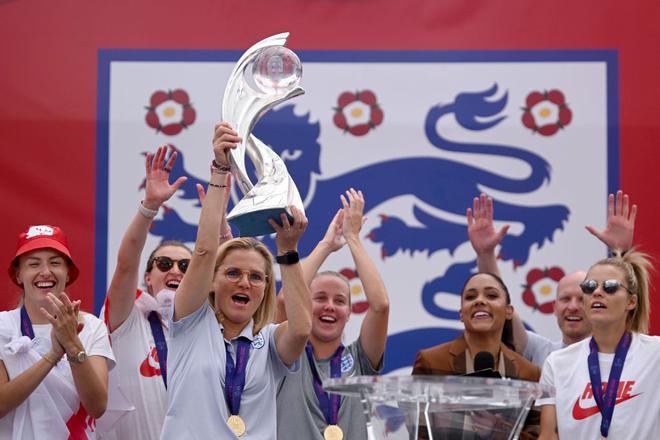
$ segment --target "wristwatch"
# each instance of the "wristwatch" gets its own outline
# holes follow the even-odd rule
[[[67,353],[67,360],[72,363],[75,363],[80,364],[84,362],[87,356],[86,352],[83,350],[79,352],[76,355],[72,356]]]
[[[287,251],[286,253],[282,255],[276,256],[276,262],[281,265],[289,265],[294,264],[299,262],[299,256],[298,252],[294,251]]]

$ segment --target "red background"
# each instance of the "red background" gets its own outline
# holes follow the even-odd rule
[[[657,208],[655,196],[660,185],[656,148],[660,143],[660,60],[658,56],[660,3],[650,0],[555,1],[550,2],[466,0],[353,0],[125,1],[74,1],[0,0],[0,197],[3,207],[0,240],[0,261],[8,263],[12,258],[17,235],[29,224],[47,223],[61,225],[70,236],[70,245],[82,273],[69,292],[84,299],[84,308],[92,308],[94,249],[97,60],[98,48],[191,49],[244,49],[265,36],[284,31],[293,33],[288,45],[294,49],[435,50],[542,49],[618,49],[619,59],[620,103],[621,186],[640,205],[635,242],[654,256],[660,255],[660,235],[656,231]],[[6,279],[0,301],[0,310],[15,306],[19,291]],[[584,175],[574,177],[577,181],[590,178],[589,164],[584,164]],[[653,320],[653,333],[660,333],[660,317]],[[652,298],[655,307],[660,305],[658,298]]]

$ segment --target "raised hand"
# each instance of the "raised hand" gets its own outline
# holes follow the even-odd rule
[[[221,122],[215,125],[213,143],[213,149],[215,157],[215,161],[217,165],[225,167],[230,165],[229,158],[229,150],[236,148],[238,143],[242,141],[242,138],[231,127],[227,122]]]
[[[477,255],[493,253],[496,246],[503,240],[509,228],[508,224],[503,226],[499,231],[495,230],[493,222],[493,202],[492,197],[487,197],[483,192],[480,196],[473,199],[473,209],[468,208],[466,212],[467,222],[468,226],[467,230],[469,239]]]
[[[357,238],[364,222],[363,214],[365,202],[362,192],[351,188],[346,192],[346,196],[340,195],[344,213],[343,224],[343,233],[346,239]]]
[[[169,183],[170,174],[178,153],[173,148],[169,159],[166,160],[168,146],[165,145],[158,148],[155,155],[147,154],[145,167],[146,169],[146,183],[145,196],[143,204],[147,209],[157,210],[161,205],[172,197],[172,196],[187,179],[184,175],[180,177],[172,184]]]
[[[321,242],[327,245],[330,252],[334,252],[342,248],[347,243],[343,236],[343,227],[344,211],[343,209],[339,209],[331,221]]]
[[[611,249],[617,249],[625,251],[632,247],[637,209],[636,205],[630,206],[630,201],[628,195],[619,190],[616,195],[610,193],[608,201],[608,214],[607,225],[605,229],[599,230],[590,225],[585,227],[589,232],[603,242]]]
[[[276,237],[275,239],[278,251],[284,253],[291,251],[297,251],[297,247],[299,240],[302,236],[308,224],[308,221],[303,212],[294,206],[290,206],[291,213],[293,217],[293,224],[290,223],[286,213],[283,213],[279,216],[282,223],[282,227],[274,219],[268,219],[269,224],[273,227],[276,232]]]

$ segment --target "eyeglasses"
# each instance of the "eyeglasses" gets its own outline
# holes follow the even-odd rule
[[[259,287],[265,284],[267,280],[268,276],[260,272],[243,270],[236,268],[228,268],[224,273],[227,280],[231,282],[236,283],[240,282],[244,275],[246,273],[249,284],[253,287]]]
[[[614,279],[609,279],[601,282],[602,289],[608,294],[613,294],[618,291],[619,288],[622,287],[632,294],[629,288],[624,285],[619,281]],[[581,289],[584,294],[591,294],[598,288],[599,282],[592,279],[588,279],[583,281],[580,285]]]
[[[162,272],[166,272],[172,269],[175,262],[182,273],[186,273],[190,262],[189,258],[177,260],[174,260],[169,257],[164,256],[154,257],[153,261],[158,269]]]

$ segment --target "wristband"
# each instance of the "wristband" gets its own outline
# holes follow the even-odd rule
[[[284,254],[285,255],[280,255],[276,256],[276,262],[281,265],[290,265],[295,264],[299,262],[299,255],[297,251],[289,251]]]
[[[141,201],[138,207],[138,211],[145,217],[149,219],[151,219],[155,218],[158,213],[158,210],[154,210],[147,208],[144,206],[142,201]]]

